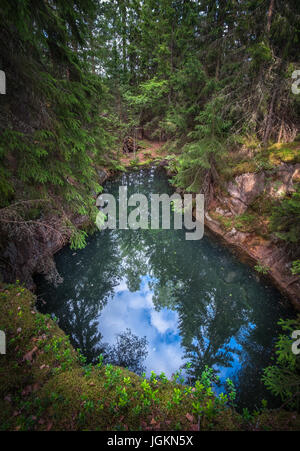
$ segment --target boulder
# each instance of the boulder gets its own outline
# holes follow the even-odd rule
[[[265,183],[265,175],[263,171],[259,173],[246,173],[236,177],[233,182],[229,182],[227,186],[227,190],[231,197],[231,206],[233,211],[238,215],[244,213],[247,209],[250,204],[263,192]]]

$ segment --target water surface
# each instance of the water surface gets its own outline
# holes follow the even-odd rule
[[[220,377],[223,386],[227,377],[233,379],[237,387],[239,406],[251,408],[260,403],[260,399],[268,397],[260,381],[262,369],[271,363],[275,339],[278,334],[277,319],[287,316],[288,312],[280,294],[273,287],[266,285],[252,269],[242,263],[214,238],[205,235],[200,241],[186,241],[184,230],[104,230],[91,236],[85,249],[75,252],[66,247],[56,255],[57,269],[65,281],[57,287],[47,284],[43,278],[37,278],[39,299],[43,298],[47,303],[39,301],[38,306],[41,312],[54,314],[58,317],[60,327],[69,335],[74,346],[80,348],[89,361],[95,360],[107,343],[111,345],[115,342],[117,334],[129,328],[138,337],[146,336],[148,343],[148,355],[145,362],[147,375],[152,370],[158,373],[165,372],[169,377],[187,361],[192,363],[192,373],[196,376],[200,375],[206,365],[215,369]],[[104,190],[117,196],[119,185],[128,185],[128,195],[136,192],[145,193],[150,199],[150,193],[172,193],[164,171],[151,169],[123,175],[118,179],[106,183]]]

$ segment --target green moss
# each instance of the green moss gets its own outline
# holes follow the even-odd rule
[[[273,145],[266,150],[266,153],[271,164],[277,165],[283,162],[293,164],[300,163],[300,147],[299,142],[294,142],[290,143],[277,143]]]
[[[223,158],[218,161],[217,165],[217,169],[222,181],[227,182],[231,180],[237,176],[241,175],[245,173],[252,173],[258,171],[258,165],[255,159],[246,158],[239,154],[226,154]]]
[[[300,147],[299,142],[293,142],[291,143],[276,143],[269,147],[268,148],[259,150],[254,156],[253,160],[258,170],[269,170],[275,168],[282,163],[295,164],[300,162]]]
[[[269,147],[264,149],[260,148],[258,144],[248,142],[244,144],[247,149],[255,150],[253,157],[246,157],[241,151],[235,153],[233,152],[225,154],[223,158],[217,164],[219,173],[224,181],[232,180],[235,177],[247,173],[272,170],[277,166],[283,163],[293,164],[300,163],[300,145],[298,141],[295,141],[291,143],[276,143]],[[256,148],[253,149],[254,144],[256,144]]]
[[[232,176],[235,177],[242,174],[256,172],[257,168],[257,167],[256,163],[252,160],[248,161],[243,161],[238,164],[234,167],[232,169]]]
[[[138,162],[137,165],[137,166],[141,167],[146,166],[150,166],[154,161],[154,159],[150,158],[149,159],[142,161]]]
[[[257,228],[260,228],[260,223],[259,219],[256,215],[251,213],[246,212],[234,218],[234,224],[237,229],[243,232],[251,232],[256,231]]]
[[[248,211],[242,214],[232,217],[226,217],[213,211],[210,212],[210,216],[217,221],[218,221],[225,232],[228,232],[234,228],[241,232],[248,233],[253,233],[264,238],[268,238],[270,233],[269,226],[269,219],[261,213],[257,212],[253,209],[250,214]],[[260,204],[257,202],[256,206]]]
[[[18,284],[0,287],[0,329],[5,331],[8,345],[6,355],[1,355],[0,380],[0,430],[139,430],[143,429],[158,430],[194,430],[198,423],[198,413],[200,413],[201,430],[231,430],[244,428],[243,418],[227,405],[230,398],[214,396],[210,384],[197,382],[194,388],[178,384],[178,375],[170,382],[163,374],[159,376],[152,373],[150,379],[145,379],[123,368],[103,364],[100,358],[98,366],[86,365],[83,358],[72,347],[69,340],[49,316],[37,313],[34,309],[35,296]],[[288,426],[293,430],[295,421]],[[267,427],[270,418],[266,415]]]

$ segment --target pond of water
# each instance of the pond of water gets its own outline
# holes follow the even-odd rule
[[[89,361],[94,361],[99,354],[116,344],[117,335],[128,330],[139,338],[146,337],[148,354],[143,363],[147,374],[152,370],[157,373],[164,372],[169,376],[187,362],[191,363],[191,375],[196,377],[200,375],[206,365],[215,369],[221,380],[220,390],[224,388],[226,378],[231,378],[236,385],[238,406],[251,408],[268,396],[260,380],[263,368],[270,364],[273,354],[274,342],[279,330],[276,322],[289,313],[280,293],[266,283],[249,267],[242,263],[214,238],[206,235],[200,241],[186,241],[184,230],[104,230],[89,237],[87,246],[83,250],[75,251],[67,247],[56,255],[56,265],[64,281],[57,287],[50,285],[41,277],[37,278],[39,311],[56,315],[61,327],[70,337],[75,348],[79,348]],[[163,170],[153,168],[121,175],[118,179],[105,183],[105,191],[117,196],[119,185],[127,185],[128,195],[138,192],[150,197],[150,193],[173,193]],[[132,336],[127,334],[127,346],[138,347]],[[132,348],[131,355],[137,350]]]

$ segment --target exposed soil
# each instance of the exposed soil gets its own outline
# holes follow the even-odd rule
[[[150,160],[154,160],[158,158],[162,158],[167,155],[167,152],[162,152],[161,149],[164,143],[160,141],[148,141],[144,140],[140,145],[141,149],[134,153],[122,154],[120,161],[122,165],[126,167],[130,167],[130,162],[138,158],[140,163],[146,163]]]

